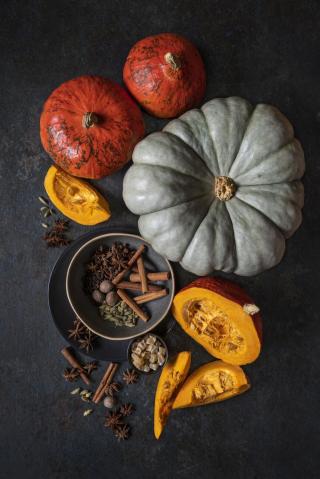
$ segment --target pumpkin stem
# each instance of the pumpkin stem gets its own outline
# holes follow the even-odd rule
[[[214,187],[214,191],[217,198],[222,201],[227,201],[231,199],[235,194],[236,190],[236,185],[232,179],[226,176],[217,176],[216,178],[215,176]]]
[[[170,52],[167,52],[164,56],[164,58],[167,64],[168,64],[175,70],[179,70],[181,67],[181,62],[180,58],[176,55]]]
[[[98,116],[93,112],[86,112],[83,116],[82,122],[82,126],[86,128],[88,128],[92,127],[99,122]]]

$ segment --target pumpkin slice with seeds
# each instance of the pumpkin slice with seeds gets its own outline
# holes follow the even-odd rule
[[[193,372],[184,383],[178,393],[173,405],[173,409],[204,405],[225,400],[240,394],[244,392],[250,388],[250,384],[247,377],[241,367],[229,364],[222,361],[215,361],[204,365]]]
[[[240,365],[250,363],[257,359],[260,353],[262,338],[262,325],[259,309],[241,287],[236,284],[221,278],[204,277],[193,282],[181,290],[174,298],[172,312],[175,318],[185,332],[201,345],[213,356],[232,364]]]

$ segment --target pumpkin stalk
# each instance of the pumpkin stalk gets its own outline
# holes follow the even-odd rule
[[[98,116],[93,112],[86,112],[83,116],[82,123],[83,127],[88,128],[92,127],[99,122]]]
[[[170,52],[167,52],[164,56],[164,58],[167,64],[168,64],[175,70],[179,70],[181,67],[181,62],[180,58],[176,55]]]
[[[215,195],[219,200],[223,201],[227,201],[231,199],[235,194],[236,190],[236,186],[233,180],[230,178],[226,176],[218,176],[216,177],[215,178],[214,185],[214,189]]]

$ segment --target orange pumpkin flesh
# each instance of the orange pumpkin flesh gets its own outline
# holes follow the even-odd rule
[[[129,53],[124,67],[123,76],[124,82],[132,95],[143,107],[148,113],[161,118],[170,118],[178,116],[184,112],[199,105],[205,93],[206,77],[204,65],[198,50],[186,39],[178,35],[169,32],[145,38],[135,44]]]
[[[173,409],[183,408],[204,405],[225,400],[240,394],[251,388],[249,382],[243,370],[238,366],[229,364],[222,361],[215,361],[204,365],[196,370],[188,377],[179,391],[173,405]]]
[[[189,371],[191,362],[191,352],[180,352],[175,359],[164,366],[158,382],[155,398],[154,413],[154,433],[156,438],[159,439],[172,408],[175,398]]]
[[[200,344],[213,356],[232,364],[240,365],[253,362],[259,356],[261,348],[261,318],[259,312],[252,316],[246,313],[243,307],[246,304],[253,304],[252,300],[239,286],[224,279],[207,277],[198,279],[180,291],[174,298],[172,311],[175,318],[182,327],[184,331]]]
[[[137,142],[144,136],[144,126],[141,111],[123,88],[110,80],[95,76],[83,76],[66,82],[53,91],[44,105],[40,120],[40,134],[43,147],[55,162],[69,174],[85,178],[97,179],[111,174],[123,167],[131,158],[132,151]]]

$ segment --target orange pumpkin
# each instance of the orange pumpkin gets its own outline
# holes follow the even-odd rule
[[[260,355],[262,340],[262,324],[259,309],[252,300],[240,286],[222,278],[203,277],[193,282],[179,292],[174,299],[172,313],[185,332],[201,345],[213,356],[231,364],[240,365],[253,362]]]
[[[111,174],[120,169],[130,160],[133,149],[136,144],[144,135],[144,126],[141,111],[123,88],[110,80],[95,76],[82,76],[64,83],[51,93],[44,105],[40,120],[40,130],[41,140],[44,148],[51,157],[59,166],[72,175],[87,178],[97,179]]]
[[[206,77],[203,61],[197,49],[186,39],[178,35],[169,33],[165,33],[148,37],[136,43],[129,53],[124,68],[123,76],[126,86],[134,97],[148,113],[161,118],[169,118],[179,116],[184,112],[199,105],[205,93]]]

